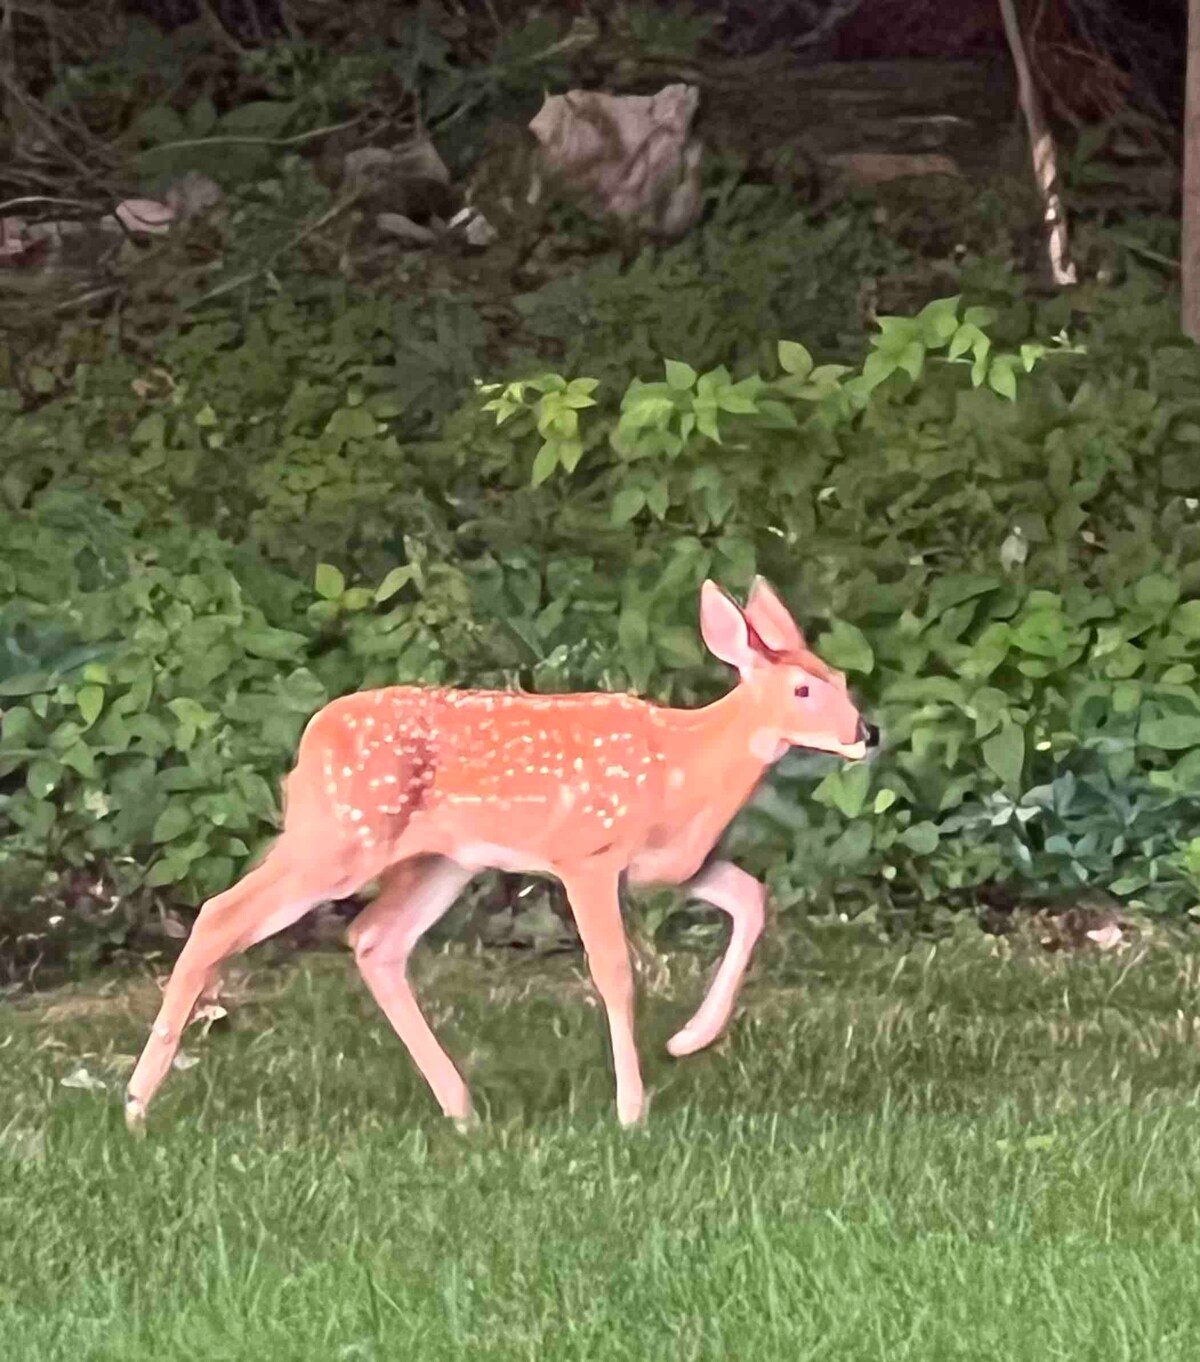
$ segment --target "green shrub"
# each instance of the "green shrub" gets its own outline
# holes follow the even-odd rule
[[[794,604],[819,651],[846,670],[886,737],[878,760],[848,769],[817,756],[787,758],[731,838],[788,903],[965,902],[994,882],[1016,880],[1039,892],[1097,885],[1156,909],[1191,907],[1200,870],[1200,700],[1200,519],[1193,499],[1197,357],[1165,325],[1154,281],[1132,274],[1122,289],[1090,299],[1082,349],[1021,342],[1058,332],[1068,319],[1062,300],[1038,309],[992,288],[993,310],[942,300],[912,318],[883,318],[862,366],[816,366],[803,346],[784,341],[767,375],[668,361],[662,379],[619,386],[552,374],[469,394],[469,348],[426,358],[459,378],[430,379],[423,406],[396,411],[387,307],[352,306],[330,327],[285,300],[239,329],[208,322],[164,343],[165,381],[108,358],[92,371],[51,374],[49,400],[12,418],[0,536],[1,830],[6,865],[105,866],[127,887],[193,901],[230,881],[275,826],[277,785],[305,718],[326,698],[362,686],[412,680],[560,689],[636,687],[681,704],[711,698],[727,680],[702,652],[695,627],[697,586],[709,574],[738,590],[763,570]],[[129,422],[131,381],[145,410]]]
[[[1158,907],[1190,905],[1196,884],[1185,849],[1200,831],[1200,703],[1195,684],[1200,631],[1200,517],[1192,498],[1190,397],[1200,364],[1174,337],[1139,361],[1121,344],[1139,300],[1136,279],[1096,329],[1097,357],[1066,352],[1016,384],[1044,353],[1036,344],[997,354],[981,329],[995,319],[979,308],[958,321],[953,299],[910,320],[886,317],[861,374],[814,365],[802,346],[780,345],[781,375],[772,381],[667,362],[664,382],[631,385],[615,409],[588,411],[556,375],[501,390],[487,405],[526,447],[533,482],[561,467],[583,488],[606,490],[612,522],[637,525],[633,564],[661,561],[699,532],[727,578],[744,581],[757,566],[831,627],[817,638],[818,650],[849,671],[887,733],[887,752],[874,766],[837,769],[820,759],[787,762],[738,840],[792,890],[845,889],[847,880],[873,880],[901,900],[944,898],[1013,876],[1053,892],[1097,884]],[[630,673],[643,685],[679,660],[660,644],[686,652],[674,579],[639,599],[627,573],[621,636]],[[1161,317],[1161,306],[1145,308],[1142,327]]]

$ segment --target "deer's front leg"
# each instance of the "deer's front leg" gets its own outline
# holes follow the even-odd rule
[[[606,1009],[615,1074],[618,1116],[623,1126],[640,1124],[646,1106],[634,1031],[634,983],[630,957],[620,912],[617,874],[608,870],[590,875],[579,874],[563,883],[585,948],[589,971]]]
[[[731,939],[706,996],[696,1014],[668,1043],[668,1050],[675,1058],[689,1055],[711,1044],[724,1030],[731,1015],[755,945],[762,931],[765,918],[766,887],[732,862],[718,861],[708,867],[686,886],[687,893],[724,911],[732,920]]]

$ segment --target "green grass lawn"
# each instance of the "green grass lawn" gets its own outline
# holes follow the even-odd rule
[[[153,1109],[146,1142],[126,1138],[118,1099],[124,1074],[156,1010],[153,985],[112,981],[4,1007],[0,1034],[0,1359],[101,1359],[594,1359],[1091,1359],[1195,1359],[1200,1353],[1199,953],[1155,938],[1108,955],[1048,956],[965,932],[938,946],[886,947],[849,926],[781,933],[764,948],[733,1031],[713,1052],[675,1063],[662,1046],[699,997],[708,958],[674,953],[643,962],[639,1029],[653,1101],[647,1130],[625,1135],[616,1125],[603,1025],[574,957],[422,952],[417,974],[431,1016],[471,1078],[485,1126],[466,1138],[446,1127],[343,953],[267,967],[258,955],[231,983],[231,1017],[185,1046],[193,1065],[172,1075]],[[81,1067],[107,1090],[62,1086]]]

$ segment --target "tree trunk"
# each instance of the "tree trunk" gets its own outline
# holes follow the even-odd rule
[[[998,0],[1007,38],[1017,74],[1019,101],[1026,122],[1032,153],[1034,173],[1043,206],[1051,268],[1055,282],[1061,286],[1076,283],[1076,272],[1069,253],[1067,220],[1058,182],[1056,153],[1054,142],[1041,110],[1037,91],[1030,69],[1013,0]],[[1194,7],[1200,0],[1189,0]]]
[[[1181,250],[1182,262],[1182,330],[1195,341],[1200,341],[1200,0],[1189,0],[1188,37],[1184,139],[1183,213]]]

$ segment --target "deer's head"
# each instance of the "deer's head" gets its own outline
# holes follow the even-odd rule
[[[833,753],[849,759],[861,759],[878,741],[878,731],[864,721],[848,689],[845,676],[824,663],[809,649],[801,631],[784,604],[762,577],[754,580],[744,611],[711,581],[705,581],[701,594],[701,634],[710,652],[738,670],[741,685],[748,689],[759,724],[752,739],[756,755],[773,762],[793,746]]]

